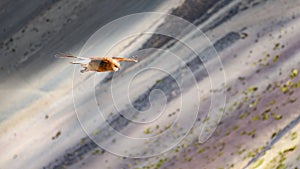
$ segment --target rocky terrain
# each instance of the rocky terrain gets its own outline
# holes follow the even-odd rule
[[[298,100],[300,83],[299,68],[300,1],[274,0],[223,0],[219,1],[197,0],[173,1],[85,1],[78,0],[34,1],[11,1],[5,0],[0,2],[1,9],[0,14],[0,47],[1,59],[0,66],[1,88],[0,144],[2,148],[0,155],[0,168],[177,168],[222,169],[260,168],[295,169],[300,167],[299,133],[300,119]],[[79,73],[80,67],[68,64],[69,60],[55,59],[54,54],[64,52],[87,57],[96,55],[119,56],[136,55],[139,62],[135,64],[122,64],[121,71],[114,73]]]

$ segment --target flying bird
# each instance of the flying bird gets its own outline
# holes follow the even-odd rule
[[[121,67],[119,62],[124,62],[122,61],[129,62],[139,62],[135,59],[130,58],[112,57],[94,57],[88,58],[75,56],[61,53],[61,54],[54,55],[56,56],[54,57],[61,58],[74,58],[79,60],[77,60],[69,63],[74,64],[80,64],[83,68],[80,72],[82,73],[90,71],[102,72],[106,72],[110,71],[115,72],[119,70],[120,70]]]

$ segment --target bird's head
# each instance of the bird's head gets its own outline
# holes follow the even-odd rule
[[[113,69],[115,72],[119,70],[120,70],[120,63],[119,63],[116,61],[114,61],[113,64]]]

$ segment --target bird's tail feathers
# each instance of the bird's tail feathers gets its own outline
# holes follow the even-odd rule
[[[75,56],[71,54],[65,53],[58,53],[60,54],[56,54],[55,57],[58,58],[76,58],[82,60],[86,60],[90,58],[88,58]]]
[[[88,64],[90,62],[90,58],[89,58],[74,56],[72,54],[60,53],[58,54],[56,54],[55,57],[58,58],[74,58],[79,59],[79,60],[71,62],[69,63],[74,64]]]
[[[87,58],[84,60],[83,59],[76,61],[70,62],[68,63],[75,64],[87,64],[91,61],[89,60],[91,59]]]

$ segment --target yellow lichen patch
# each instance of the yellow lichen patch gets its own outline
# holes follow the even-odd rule
[[[153,132],[151,130],[149,126],[148,128],[144,129],[144,132],[143,130],[144,134],[149,134]]]
[[[278,82],[275,82],[275,84],[273,88],[273,90],[276,88],[278,88],[282,85]]]
[[[232,112],[234,108],[235,107],[231,106],[228,108],[228,112]]]
[[[155,133],[157,134],[161,134],[163,131],[164,130],[159,130]]]
[[[237,106],[238,102],[236,100],[233,104],[233,106]]]
[[[165,130],[169,129],[171,126],[171,124],[167,124],[169,125],[165,126]]]
[[[282,119],[282,115],[277,115],[276,114],[275,119],[278,120]]]
[[[250,114],[250,112],[245,112],[245,113],[240,115],[239,118],[240,119],[242,119],[249,116]]]
[[[199,155],[200,154],[206,151],[206,148],[199,148],[198,151]]]
[[[257,91],[258,88],[254,86],[250,86],[249,88],[248,86],[248,92],[251,93],[255,91]]]
[[[271,115],[274,119],[276,117],[275,112],[271,112]]]
[[[265,159],[261,159],[259,160],[252,164],[254,165],[251,165],[254,167],[250,167],[254,169],[255,169],[259,167],[263,164],[264,160]]]
[[[270,106],[275,104],[277,102],[274,100],[270,101],[269,104]]]
[[[227,136],[231,134],[231,131],[228,130],[225,134],[225,136]]]
[[[254,137],[255,135],[256,130],[254,129],[249,132],[248,133],[249,136]]]
[[[207,117],[203,120],[203,124],[204,123],[210,120],[210,119],[211,118]]]
[[[92,153],[92,155],[97,155],[99,153],[99,149],[95,149]]]
[[[225,111],[224,107],[220,108],[219,109],[220,112],[224,112]]]
[[[247,156],[248,158],[252,158],[255,157],[256,153],[253,151],[249,152],[248,151]]]
[[[292,87],[295,88],[296,88],[300,87],[300,79],[297,83],[293,83]]]
[[[233,130],[237,130],[238,128],[238,126],[236,124],[233,128]]]
[[[264,63],[261,65],[265,66],[269,66],[269,63]]]
[[[282,93],[283,92],[286,92],[288,89],[286,85],[283,85],[281,88]]]
[[[246,151],[245,147],[244,149],[238,151],[237,154],[240,155]]]
[[[279,58],[279,55],[275,55],[272,61],[275,62],[277,62]]]
[[[239,134],[242,135],[246,135],[248,133],[245,131],[243,131]]]
[[[180,151],[180,147],[178,145],[175,150],[175,152],[179,152]]]
[[[291,132],[291,140],[295,140],[297,137],[297,132],[293,132],[292,134]]]
[[[293,83],[291,80],[289,80],[286,82],[286,86],[290,86],[294,84]]]
[[[258,100],[253,101],[249,104],[249,108],[251,108],[255,107],[258,103],[260,99],[256,99]]]
[[[239,119],[242,119],[246,116],[242,114],[242,115],[239,116]]]
[[[295,78],[298,74],[298,70],[297,69],[293,69],[290,75],[291,80],[292,79]]]
[[[288,148],[283,151],[283,153],[285,153],[293,151],[298,147],[295,145],[293,146]]]
[[[289,80],[284,84],[282,85],[281,90],[284,94],[288,93],[291,86],[293,86],[293,82],[290,80]]]
[[[300,87],[300,79],[297,84],[297,87]]]
[[[271,111],[271,108],[266,108],[263,113],[267,113]]]
[[[101,132],[99,131],[101,130],[97,129],[93,131],[92,134],[93,136],[94,134],[94,136],[99,134]]]
[[[86,138],[83,138],[81,139],[79,144],[84,144],[86,140]]]
[[[261,118],[257,115],[253,117],[252,120],[252,121],[256,121],[260,119]]]
[[[266,61],[267,61],[267,59],[271,56],[268,54],[266,54],[263,60]]]
[[[247,102],[249,99],[247,96],[243,98],[243,102]]]
[[[269,118],[269,114],[264,113],[262,116],[263,121],[264,120],[268,120]]]

